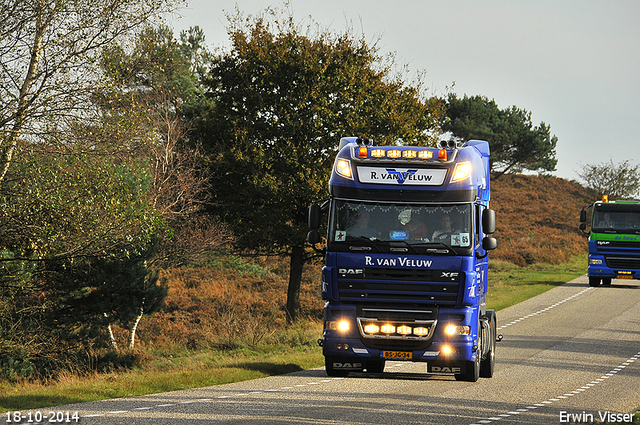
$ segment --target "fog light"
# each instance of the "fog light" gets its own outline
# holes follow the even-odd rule
[[[413,329],[413,333],[418,336],[423,336],[428,335],[429,331],[429,328],[423,327],[417,327]]]
[[[371,323],[364,326],[364,332],[368,334],[374,334],[379,332],[380,331],[380,327],[378,325]]]
[[[412,333],[412,328],[406,325],[402,325],[397,328],[397,333],[398,333],[402,335],[408,335]]]
[[[386,324],[381,327],[381,331],[384,333],[388,334],[395,333],[396,329],[395,326],[394,326],[390,324]]]
[[[446,355],[451,354],[452,350],[453,349],[449,346],[446,346],[446,345],[442,347],[442,352]]]

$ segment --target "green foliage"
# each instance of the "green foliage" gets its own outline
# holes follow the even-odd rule
[[[640,195],[640,165],[632,165],[628,159],[616,165],[611,159],[608,163],[592,164],[588,164],[584,166],[582,171],[578,173],[581,179],[585,181],[587,187],[591,188],[598,193],[598,200],[603,195],[609,195],[609,200],[615,200],[628,198]]]
[[[2,209],[3,241],[4,246],[25,259],[47,259],[105,255],[117,250],[131,249],[136,246],[144,246],[163,225],[161,218],[149,205],[148,194],[150,183],[150,176],[144,163],[125,163],[112,157],[95,156],[78,152],[61,155],[52,154],[34,149],[29,151],[25,150],[21,160],[15,164],[15,169],[0,193],[0,205]]]
[[[460,100],[454,93],[448,96],[446,116],[442,126],[443,131],[452,133],[453,137],[464,140],[475,139],[480,139],[489,141],[491,151],[490,164],[496,178],[507,172],[519,172],[525,169],[533,171],[554,171],[557,163],[555,148],[557,143],[557,137],[550,134],[550,127],[543,122],[538,126],[533,126],[531,120],[531,113],[513,106],[504,110],[499,109],[495,101],[489,100],[483,96],[464,97]]]
[[[373,138],[378,142],[402,140],[408,144],[426,144],[432,141],[428,131],[436,128],[439,102],[425,98],[418,87],[408,87],[400,76],[391,74],[392,64],[384,62],[364,39],[355,39],[350,33],[338,34],[309,30],[305,32],[294,23],[292,17],[281,17],[271,10],[266,16],[245,19],[240,15],[232,18],[229,30],[232,48],[213,58],[206,82],[208,103],[191,112],[197,125],[192,137],[202,142],[210,163],[212,203],[210,211],[232,226],[238,248],[291,255],[290,300],[294,303],[287,308],[294,317],[296,313],[295,301],[302,265],[309,258],[303,249],[307,231],[306,219],[308,205],[325,196],[331,167],[340,136],[357,135]]]

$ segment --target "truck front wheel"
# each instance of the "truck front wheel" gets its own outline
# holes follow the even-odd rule
[[[589,285],[592,287],[596,287],[600,285],[601,279],[598,277],[593,276],[589,276]]]
[[[490,378],[493,376],[495,365],[496,331],[496,317],[494,311],[488,311],[489,317],[489,323],[490,329],[488,342],[490,347],[488,352],[485,357],[480,364],[480,376],[484,378]]]

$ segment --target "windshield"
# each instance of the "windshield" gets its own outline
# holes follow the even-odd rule
[[[635,233],[640,232],[640,211],[609,211],[601,209],[596,209],[593,216],[592,227],[594,231],[606,233]]]
[[[418,251],[417,247],[440,247],[449,248],[454,251],[472,247],[471,218],[471,208],[470,204],[429,206],[410,204],[397,204],[335,200],[333,203],[332,218],[329,231],[329,242],[353,249],[359,246],[375,248],[379,251],[393,251],[393,247],[404,246]]]

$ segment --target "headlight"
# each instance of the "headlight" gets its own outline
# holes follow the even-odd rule
[[[471,164],[468,162],[464,162],[456,164],[451,181],[452,182],[462,181],[463,180],[470,176],[471,172]]]
[[[327,321],[326,324],[326,329],[331,330],[335,330],[339,331],[344,332],[348,331],[350,329],[350,325],[349,321],[345,320],[341,320],[339,321]]]
[[[335,166],[336,172],[340,175],[344,177],[349,179],[353,179],[352,172],[350,164],[350,161],[343,159],[338,159]]]
[[[450,335],[469,335],[470,333],[470,328],[471,327],[467,326],[447,325],[445,328],[445,334]]]
[[[602,264],[602,260],[600,259],[590,259],[589,262],[589,264],[594,265],[600,265]]]

